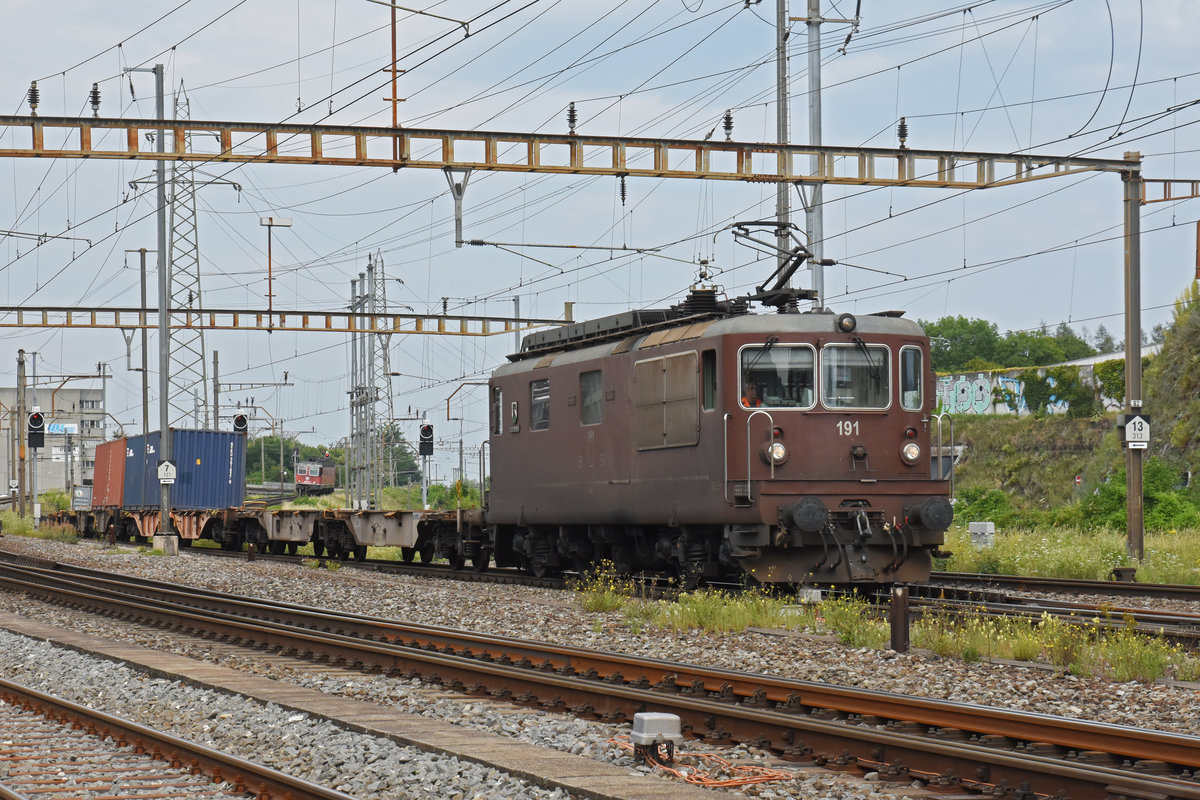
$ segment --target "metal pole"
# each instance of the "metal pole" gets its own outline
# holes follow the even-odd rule
[[[358,441],[358,410],[357,335],[351,325],[350,342],[350,421],[349,444],[347,449],[346,476],[348,504],[352,508],[357,508],[358,493],[357,489],[358,469],[357,447]],[[350,279],[350,310],[352,314],[357,308],[357,279]]]
[[[268,314],[269,326],[272,319],[273,301],[273,280],[272,275],[273,271],[272,264],[272,225],[268,225],[268,290],[267,294],[268,304]]]
[[[809,85],[809,145],[820,146],[822,142],[821,74],[821,46],[820,29],[821,21],[820,0],[808,0],[807,30]],[[824,308],[824,285],[823,268],[820,263],[823,249],[823,186],[818,177],[821,172],[821,156],[816,154],[810,157],[810,167],[816,181],[812,184],[807,219],[808,246],[812,256],[811,263],[813,288],[816,293],[814,304],[817,309]]]
[[[519,353],[521,348],[521,334],[519,330],[514,330],[514,338],[513,353]],[[514,319],[520,319],[520,300],[519,296],[513,296],[514,310]]]
[[[167,210],[165,160],[160,158],[156,163],[156,201],[158,205],[158,324],[159,346],[159,392],[160,462],[170,460],[172,456],[172,444],[169,426],[169,413],[170,337],[168,321],[169,311],[170,266],[167,254]],[[172,556],[178,552],[178,540],[173,535],[170,517],[170,484],[160,483],[160,516],[158,534],[154,539],[153,546]],[[165,120],[164,99],[164,66],[156,63],[154,70],[156,89],[156,112],[158,120]],[[165,155],[165,129],[159,127],[156,138],[156,151]]]
[[[40,516],[40,507],[38,499],[37,476],[39,448],[30,447],[30,485],[31,505],[34,527],[38,527]],[[31,389],[32,399],[31,408],[38,408],[36,384],[36,376],[37,352],[31,352],[32,364],[31,362],[32,372]]]
[[[776,49],[777,85],[777,139],[780,144],[787,144],[789,140],[789,101],[787,55],[787,15],[786,0],[777,0],[777,45]],[[789,183],[784,179],[777,184],[776,215],[778,225],[777,232],[777,245],[780,251],[777,257],[777,265],[781,267],[786,259],[785,253],[790,247],[790,240],[785,229],[790,221],[790,212]],[[786,169],[780,163],[780,175],[786,175],[791,173],[789,162]],[[780,155],[784,159],[791,159],[790,155]],[[810,0],[810,4],[816,0]]]
[[[1141,153],[1130,152],[1125,154],[1125,159],[1136,162],[1129,171],[1123,173],[1125,242],[1124,257],[1125,306],[1125,347],[1126,415],[1143,413],[1142,390],[1140,299],[1140,208],[1142,192],[1142,180],[1140,171]],[[1127,550],[1130,557],[1140,561],[1144,558],[1143,450],[1126,446],[1127,488]]]
[[[909,586],[902,584],[892,585],[890,604],[890,649],[899,653],[908,653],[910,646],[909,609]]]
[[[214,350],[213,355],[213,401],[212,405],[213,421],[213,430],[220,430],[219,419],[219,385],[218,371],[219,363],[218,352]]]
[[[145,317],[147,310],[146,249],[142,247],[139,251],[140,257],[141,281],[140,285],[141,295],[141,310],[142,318],[141,339],[142,403],[142,431],[144,435],[149,433],[148,417],[149,413],[148,388],[148,346],[147,341],[148,331],[145,325],[146,321]]]
[[[17,418],[14,422],[14,431],[17,438],[18,464],[18,492],[19,516],[24,517],[26,513],[26,456],[27,438],[24,434],[24,428],[19,424],[27,419],[25,399],[25,353],[24,349],[19,349],[17,360]]]

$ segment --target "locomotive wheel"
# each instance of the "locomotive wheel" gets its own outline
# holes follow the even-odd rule
[[[482,547],[471,559],[472,566],[475,572],[481,573],[487,571],[490,560],[490,552]]]
[[[693,563],[689,563],[680,567],[676,571],[676,577],[680,587],[684,591],[693,591],[698,587],[701,581],[703,571],[701,565]]]
[[[404,563],[412,563],[416,555],[416,548],[412,547],[401,547],[401,558]]]
[[[358,545],[354,547],[353,555],[355,560],[361,562],[366,560],[367,552],[367,545]]]

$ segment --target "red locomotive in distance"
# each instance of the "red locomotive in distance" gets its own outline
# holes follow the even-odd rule
[[[328,494],[334,491],[336,483],[336,467],[332,461],[327,459],[320,461],[314,461],[298,462],[295,467],[295,480],[297,493],[301,495],[315,495]]]

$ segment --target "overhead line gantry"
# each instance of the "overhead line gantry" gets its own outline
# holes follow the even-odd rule
[[[0,117],[1,157],[158,160],[248,164],[255,163],[477,170],[505,172],[722,180],[749,182],[815,182],[854,185],[971,189],[997,187],[1086,172],[1120,172],[1139,169],[1140,161],[1044,155],[710,141],[584,135],[268,123],[22,116]],[[142,148],[142,141],[162,130],[166,136],[165,153]]]

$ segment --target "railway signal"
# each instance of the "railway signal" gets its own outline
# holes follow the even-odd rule
[[[234,416],[233,421],[233,428],[235,432],[243,433],[247,431],[247,419],[246,415],[239,414]]]
[[[28,414],[27,422],[28,446],[32,448],[44,448],[45,421],[42,413],[36,411]]]
[[[423,423],[419,429],[419,442],[418,453],[422,456],[429,456],[433,455],[434,430],[432,425],[428,423]]]

